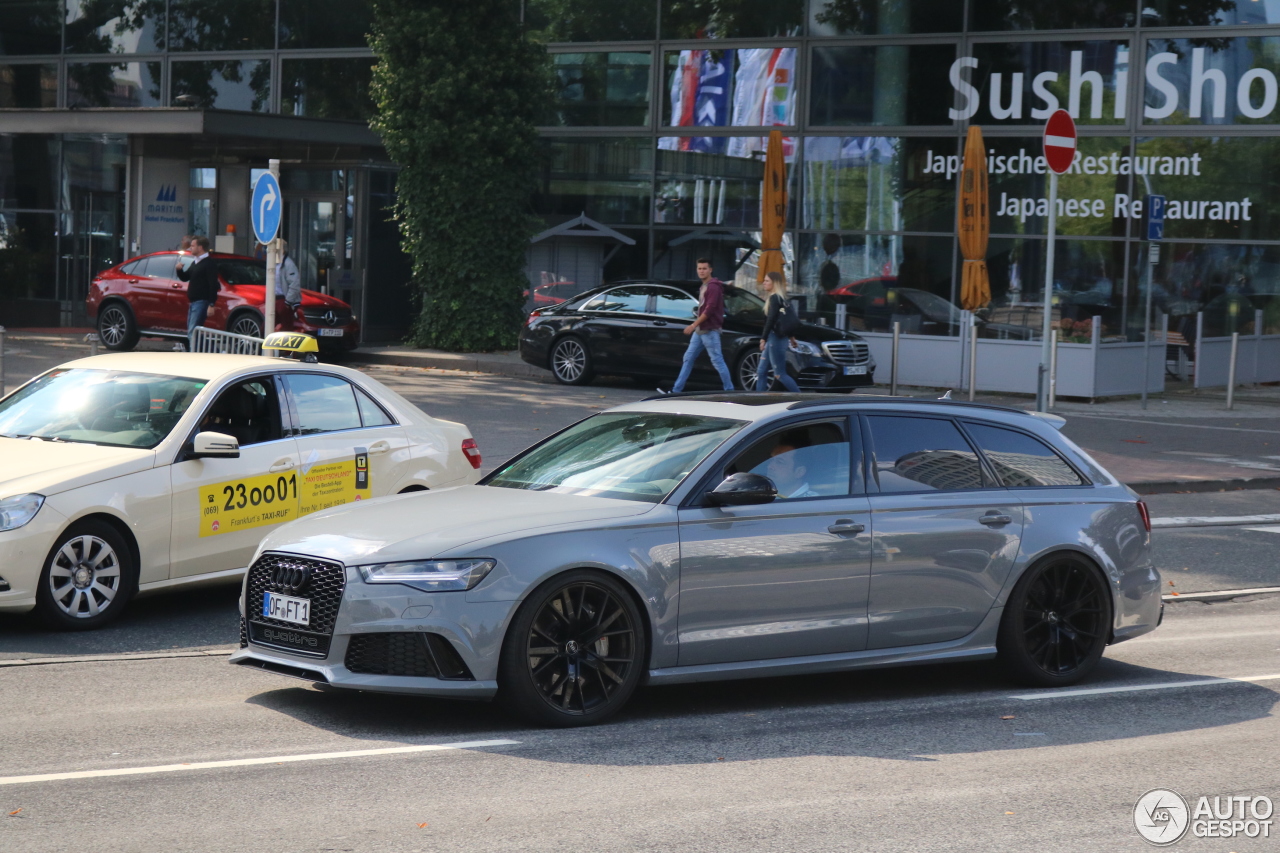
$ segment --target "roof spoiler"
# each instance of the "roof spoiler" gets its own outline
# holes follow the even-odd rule
[[[1027,413],[1033,416],[1044,421],[1060,431],[1066,423],[1066,419],[1058,415],[1044,412],[1036,412],[1032,411]]]

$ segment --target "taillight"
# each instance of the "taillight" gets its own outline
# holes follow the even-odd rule
[[[1145,529],[1149,534],[1152,530],[1152,528],[1149,510],[1145,502],[1141,500],[1137,502],[1137,507],[1143,522]]]
[[[462,442],[461,449],[468,459],[473,468],[480,469],[482,462],[482,458],[476,442],[473,438],[469,438]]]
[[[542,312],[539,310],[535,310],[530,313],[526,318],[525,326],[530,325],[533,320],[541,316]]]

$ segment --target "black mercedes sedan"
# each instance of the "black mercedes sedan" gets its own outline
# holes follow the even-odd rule
[[[532,311],[520,337],[520,354],[526,362],[551,371],[557,382],[573,385],[588,384],[597,373],[631,376],[646,381],[674,379],[679,372],[688,340],[682,329],[696,317],[698,281],[629,281],[609,284],[587,291],[561,304]],[[867,342],[855,334],[820,325],[804,324],[788,354],[788,370],[802,389],[844,391],[873,384],[875,367]],[[764,324],[764,301],[748,291],[725,285],[726,314],[722,336],[722,350],[738,388],[752,391],[760,356],[759,340]],[[690,384],[718,386],[719,381],[707,357],[700,357]]]

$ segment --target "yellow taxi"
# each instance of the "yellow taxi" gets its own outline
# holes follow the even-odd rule
[[[0,613],[36,610],[53,627],[68,630],[94,629],[116,618],[135,594],[241,578],[262,537],[278,525],[324,509],[389,494],[470,484],[480,479],[481,453],[465,425],[434,418],[372,378],[352,369],[264,357],[190,353],[121,353],[76,360],[45,372],[0,401]]]

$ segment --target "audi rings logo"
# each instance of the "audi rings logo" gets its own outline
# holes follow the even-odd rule
[[[1145,840],[1157,846],[1171,845],[1179,841],[1186,833],[1190,823],[1190,810],[1185,800],[1177,793],[1164,789],[1154,789],[1143,795],[1136,803],[1133,814],[1135,826]]]
[[[309,582],[312,570],[308,567],[285,564],[280,564],[272,572],[272,582],[276,587],[288,592],[295,593],[303,591]]]
[[[338,314],[333,309],[325,310],[325,312],[322,316],[322,318],[328,326],[337,326],[339,319]]]

